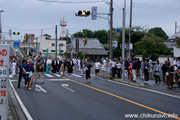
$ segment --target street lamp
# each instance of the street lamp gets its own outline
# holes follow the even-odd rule
[[[1,35],[2,31],[1,18],[1,12],[4,12],[4,10],[0,10],[0,44],[1,42]]]

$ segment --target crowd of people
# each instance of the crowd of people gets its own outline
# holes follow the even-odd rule
[[[36,84],[36,81],[39,76],[41,84],[43,84],[44,83],[42,79],[41,72],[48,73],[48,74],[59,73],[62,78],[64,76],[64,72],[66,69],[68,74],[69,74],[73,73],[73,69],[74,71],[78,71],[82,74],[80,75],[86,74],[86,83],[91,83],[91,77],[90,75],[91,69],[94,65],[95,70],[95,74],[98,79],[100,70],[103,71],[108,71],[108,76],[112,77],[116,77],[121,78],[122,76],[122,60],[121,58],[117,59],[114,59],[110,58],[110,59],[102,57],[102,59],[98,60],[97,60],[93,64],[89,57],[86,59],[80,59],[80,57],[71,59],[72,58],[66,58],[68,59],[63,58],[60,60],[59,58],[51,59],[51,57],[48,57],[48,60],[45,56],[42,60],[41,56],[25,57],[18,57],[10,56],[10,67],[11,75],[13,76],[17,74],[15,73],[19,73],[18,88],[20,88],[20,85],[22,77],[25,79],[25,87],[31,89],[32,80],[34,79],[34,84]],[[177,81],[180,87],[180,63],[178,59],[177,58],[173,61],[171,62],[168,57],[167,59],[162,66],[157,59],[155,64],[152,63],[154,62],[150,59],[142,59],[142,61],[138,60],[140,59],[132,58],[134,59],[129,59],[125,60],[124,69],[124,74],[125,80],[126,80],[130,79],[131,81],[136,82],[136,76],[140,75],[140,79],[143,79],[145,84],[149,83],[148,82],[150,73],[153,74],[155,79],[156,79],[155,83],[161,83],[160,76],[162,73],[163,77],[163,81],[166,82],[167,86],[168,87],[172,88],[175,81],[176,83]],[[35,75],[33,74],[36,73]]]

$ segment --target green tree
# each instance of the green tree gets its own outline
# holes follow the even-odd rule
[[[151,28],[148,32],[149,33],[147,33],[149,37],[151,37],[156,36],[161,38],[165,40],[169,39],[168,38],[168,36],[167,35],[161,27],[153,27],[155,28]]]
[[[146,38],[142,38],[141,41],[140,41],[136,43],[135,44],[135,50],[136,48],[135,52],[136,50],[135,54],[142,54],[144,58],[148,58],[151,57],[153,61],[154,60],[156,60],[160,54],[161,55],[162,55],[166,52],[164,51],[168,49],[166,45],[163,42],[165,41],[161,38],[157,37],[148,37]]]
[[[180,38],[176,37],[175,40],[177,49],[178,48],[180,48]]]
[[[109,32],[105,30],[97,30],[99,31],[94,31],[94,35],[93,36],[94,38],[98,38],[101,43],[108,43],[109,39]]]

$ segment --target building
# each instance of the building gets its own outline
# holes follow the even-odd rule
[[[73,39],[72,40],[72,44],[73,42],[72,47],[72,51],[74,56],[75,55],[77,54],[76,49],[76,39],[80,39],[79,40],[79,52],[83,52],[81,53],[85,52],[86,57],[90,57],[91,60],[95,60],[96,59],[100,60],[101,57],[107,56],[107,52],[104,48],[103,44],[101,43],[100,42],[97,38],[87,38],[87,43],[84,47],[83,42],[83,38],[77,38]]]
[[[56,54],[55,48],[56,50],[55,45],[56,40],[54,39],[50,39],[50,36],[49,35],[45,35],[43,36],[39,36],[37,39],[37,44],[38,42],[37,49],[38,47],[38,52],[41,56],[49,56],[53,58],[55,57],[55,52]],[[59,55],[59,53],[65,53],[66,51],[66,40],[57,40],[57,55]],[[47,54],[48,51],[48,55]]]
[[[168,40],[164,43],[166,44],[168,48],[172,50],[174,58],[175,57],[180,57],[180,49],[176,47],[176,42],[175,41],[176,37],[179,38],[180,38],[180,31],[177,32],[177,33],[168,38]]]

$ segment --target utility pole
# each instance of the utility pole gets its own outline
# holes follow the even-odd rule
[[[175,35],[177,32],[177,21],[175,21]]]
[[[124,0],[124,4],[123,13],[123,32],[122,37],[123,35],[122,40],[122,69],[123,75],[122,73],[122,78],[124,81],[124,75],[125,69],[124,71],[125,59],[125,22],[126,18],[125,20],[126,16],[126,0]]]
[[[130,0],[130,19],[129,32],[129,37],[128,50],[128,56],[130,59],[131,55],[130,45],[131,41],[131,37],[132,23],[132,0]]]
[[[55,27],[55,34],[56,38],[55,47],[55,58],[57,58],[57,24]]]
[[[112,36],[113,22],[113,0],[111,0],[110,5],[110,47],[109,56],[111,59],[113,55],[112,54]]]

